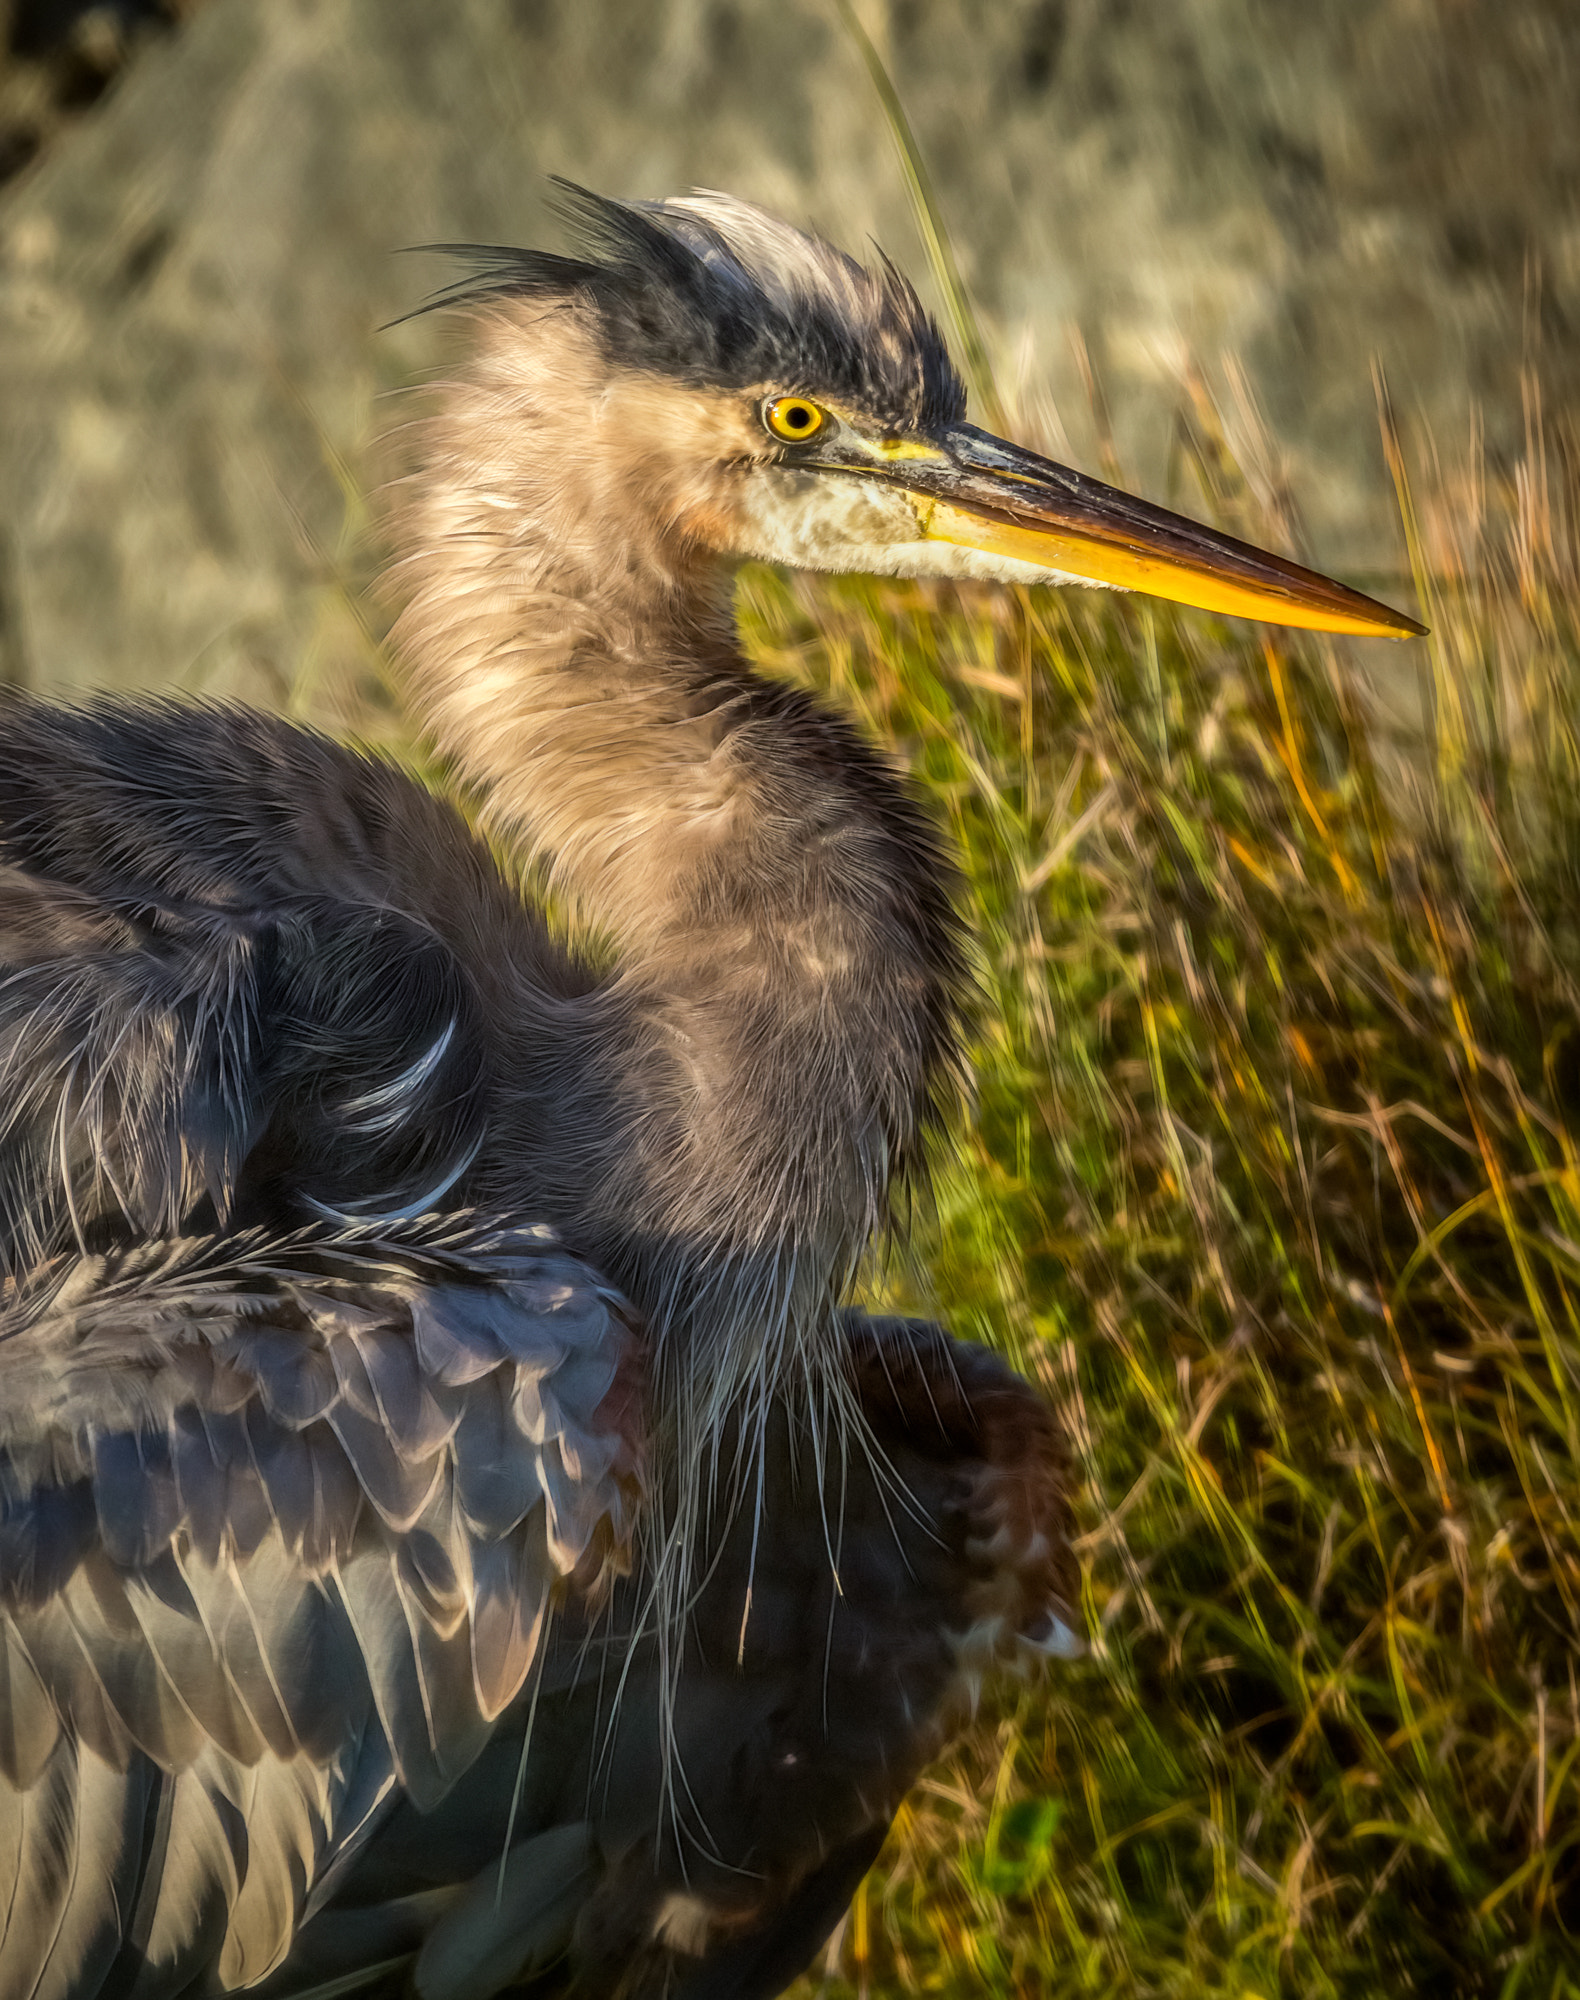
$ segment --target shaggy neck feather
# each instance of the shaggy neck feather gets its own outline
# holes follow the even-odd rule
[[[737,1316],[749,1286],[768,1326],[823,1313],[884,1211],[890,1175],[910,1156],[930,1093],[953,1060],[958,949],[932,836],[886,769],[842,721],[754,675],[740,656],[719,559],[745,424],[739,405],[630,373],[617,381],[567,313],[523,304],[491,312],[471,372],[445,390],[399,532],[407,606],[396,632],[417,696],[441,746],[487,791],[490,815],[543,857],[579,917],[615,940],[627,1070],[608,1099],[629,1117],[583,1197],[582,1241],[664,1318],[686,1298]]]

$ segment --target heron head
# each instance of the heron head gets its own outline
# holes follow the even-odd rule
[[[872,269],[750,203],[710,192],[659,202],[621,202],[565,185],[566,206],[582,255],[463,247],[471,269],[443,300],[542,302],[534,322],[563,358],[579,352],[583,366],[573,397],[584,433],[556,449],[583,452],[585,474],[639,494],[677,538],[712,552],[829,571],[1121,588],[1281,625],[1395,638],[1423,632],[1414,620],[1323,576],[1081,474],[967,423],[965,390],[939,331],[906,279],[884,258]]]

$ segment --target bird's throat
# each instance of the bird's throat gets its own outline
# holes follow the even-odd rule
[[[475,377],[452,388],[410,514],[398,524],[406,606],[396,632],[415,700],[441,745],[486,793],[488,815],[547,867],[574,917],[613,943],[618,970],[603,991],[601,1059],[627,1065],[603,1099],[620,1131],[597,1148],[599,1188],[582,1190],[582,1244],[664,1319],[756,1315],[766,1332],[822,1314],[847,1281],[955,1059],[961,952],[936,837],[884,762],[847,723],[800,692],[762,679],[741,657],[719,568],[676,526],[686,510],[655,474],[576,452],[554,432],[567,387],[552,395],[485,346]]]

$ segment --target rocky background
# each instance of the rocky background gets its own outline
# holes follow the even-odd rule
[[[901,174],[866,72],[831,0],[122,0],[0,0],[0,677],[40,689],[167,684],[305,705],[364,648],[378,618],[363,591],[378,396],[443,354],[440,320],[379,331],[443,277],[442,266],[391,252],[434,240],[531,240],[546,232],[545,176],[558,172],[613,192],[662,193],[700,182],[755,196],[858,247],[869,234],[926,278]],[[1453,456],[1481,429],[1495,461],[1521,437],[1531,384],[1560,406],[1580,398],[1580,3],[1566,0],[867,0],[858,8],[909,109],[965,272],[989,326],[1005,395],[1024,423],[1090,468],[1104,465],[1103,407],[1125,476],[1156,498],[1180,497],[1176,415],[1193,361],[1240,418],[1257,405],[1279,446],[1308,554],[1361,582],[1383,583],[1404,561],[1376,431],[1372,362],[1380,358],[1405,418]]]

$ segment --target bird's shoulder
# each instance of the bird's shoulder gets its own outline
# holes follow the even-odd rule
[[[318,1217],[395,1218],[465,1199],[459,1183],[484,1147],[503,1070],[589,982],[454,805],[394,763],[257,711],[154,700],[102,701],[77,709],[15,699],[0,709],[0,1262],[15,1273],[67,1246]]]
[[[7,865],[103,906],[132,915],[153,907],[208,909],[240,917],[302,899],[327,898],[396,908],[447,935],[484,915],[506,949],[530,951],[543,926],[453,801],[391,758],[246,706],[149,697],[100,697],[77,707],[10,695],[0,706],[0,851]]]

